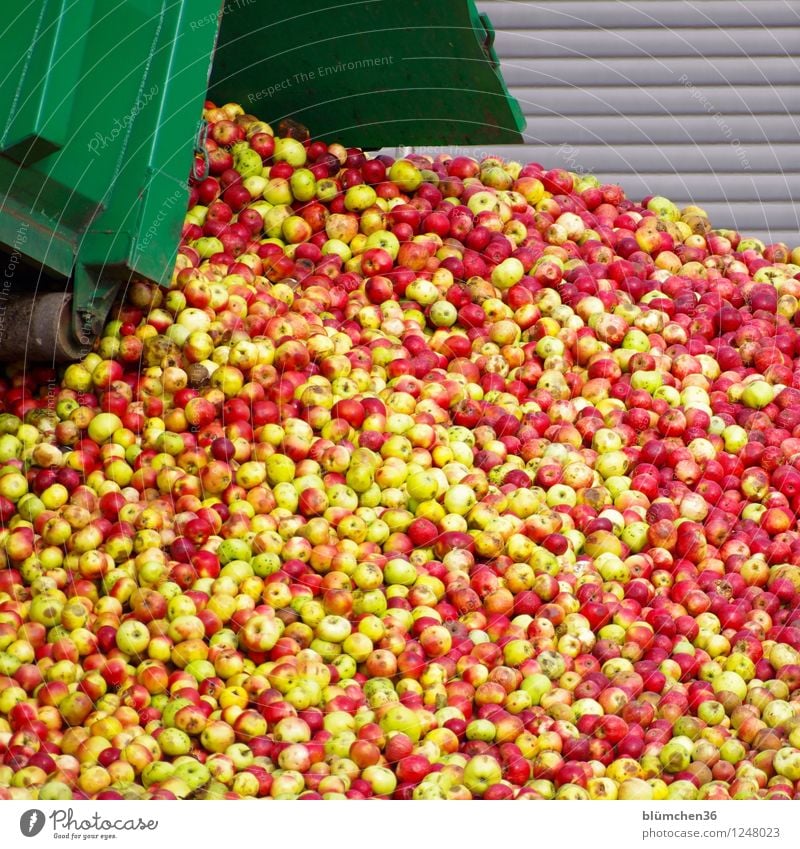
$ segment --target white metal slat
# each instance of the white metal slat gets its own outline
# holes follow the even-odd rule
[[[707,86],[700,91],[684,86],[665,86],[639,87],[621,86],[595,86],[584,88],[512,86],[512,92],[526,115],[547,113],[593,115],[621,114],[632,115],[690,114],[705,115],[711,110],[727,114],[760,115],[800,113],[800,86]]]
[[[641,0],[610,2],[603,0],[497,0],[488,1],[479,4],[491,9],[492,20],[496,28],[529,29],[533,15],[538,28],[569,29],[584,27],[627,29],[660,26],[683,29],[695,29],[702,26],[724,29],[751,28],[757,26],[772,28],[795,26],[800,22],[800,12],[795,4],[786,0],[756,0],[752,2],[740,0]]]
[[[784,56],[748,57],[719,57],[712,60],[701,57],[659,57],[587,58],[576,57],[539,59],[535,58],[515,58],[505,59],[500,56],[504,78],[510,86],[572,86],[585,87],[615,85],[626,85],[642,87],[692,84],[696,87],[730,85],[796,85],[800,73],[794,62]]]
[[[537,27],[532,29],[498,30],[494,48],[505,58],[531,57],[544,58],[569,57],[642,57],[665,56],[680,57],[785,56],[793,58],[793,52],[800,41],[800,20],[798,26],[769,29],[761,27],[724,30],[704,27],[681,29],[654,27],[643,29],[616,29],[580,27],[561,29],[544,29]]]
[[[753,143],[791,142],[800,137],[800,121],[792,115],[774,115],[764,120],[754,120],[747,116],[709,114],[699,115],[630,116],[616,114],[588,116],[563,112],[556,115],[534,114],[529,117],[525,138],[530,143],[560,144],[566,141],[576,144],[701,144],[729,143],[738,147]]]

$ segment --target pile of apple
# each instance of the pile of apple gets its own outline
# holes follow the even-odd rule
[[[144,798],[659,799],[800,799],[800,251],[712,228],[703,210],[652,196],[637,204],[593,177],[490,158],[408,156],[398,160],[308,138],[296,125],[277,132],[237,106],[207,104],[207,154],[198,160],[171,289],[137,281],[128,288],[93,352],[58,375],[45,368],[11,369],[0,380],[0,799]]]

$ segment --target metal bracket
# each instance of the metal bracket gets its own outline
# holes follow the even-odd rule
[[[205,144],[208,134],[210,124],[205,119],[201,119],[195,143],[195,156],[192,162],[192,177],[195,181],[199,182],[203,180],[209,175],[210,165],[207,149]],[[202,173],[198,173],[197,164],[197,155],[202,156],[203,165],[202,169]]]
[[[485,32],[485,36],[482,45],[483,49],[493,68],[498,68],[498,60],[493,48],[495,40],[495,30],[488,15],[484,12],[480,12],[479,17]]]
[[[73,276],[72,317],[72,328],[75,339],[89,351],[102,330],[120,285],[120,281],[108,278],[91,270],[87,266],[77,264]]]

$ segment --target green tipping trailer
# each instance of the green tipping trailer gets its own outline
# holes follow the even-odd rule
[[[6,0],[0,95],[0,235],[0,361],[25,355],[32,360],[73,360],[87,351],[100,331],[119,288],[138,275],[166,286],[170,278],[188,199],[187,177],[203,142],[203,102],[239,102],[248,111],[273,124],[290,118],[310,128],[315,137],[363,147],[519,143],[525,119],[500,76],[490,21],[468,0],[362,0],[347,2],[305,0],[296,7],[263,0],[171,0]]]

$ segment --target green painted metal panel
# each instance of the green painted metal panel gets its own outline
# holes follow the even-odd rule
[[[85,45],[83,34],[88,26],[91,3],[73,4],[76,8],[67,11],[68,0],[43,0],[39,5],[21,7],[7,30],[14,34],[3,39],[4,57],[8,71],[0,91],[0,112],[5,118],[0,144],[6,155],[20,163],[31,163],[63,147],[70,135],[69,117],[81,64],[81,55]],[[53,69],[52,73],[42,74],[42,68]]]
[[[165,284],[170,278],[188,194],[187,182],[213,54],[217,27],[196,26],[197,19],[219,14],[220,0],[80,0],[45,0],[33,8],[26,0],[8,0],[6,15],[19,21],[23,33],[10,26],[2,43],[6,62],[0,76],[0,108],[5,119],[0,132],[0,241],[10,246],[21,220],[29,227],[24,253],[47,270],[74,280],[75,335],[88,339],[96,332],[117,286],[135,273]]]

